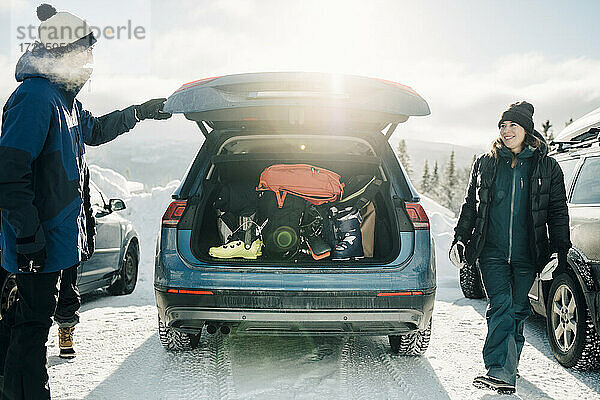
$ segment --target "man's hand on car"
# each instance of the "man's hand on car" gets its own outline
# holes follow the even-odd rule
[[[451,247],[449,252],[449,256],[450,260],[454,266],[460,269],[465,266],[466,262],[464,254],[465,246],[463,242],[459,239],[455,239]]]
[[[149,119],[162,120],[170,118],[172,114],[168,113],[162,111],[166,100],[166,98],[159,98],[155,99],[152,99],[143,103],[140,105],[135,106],[136,118],[141,121],[142,120]]]

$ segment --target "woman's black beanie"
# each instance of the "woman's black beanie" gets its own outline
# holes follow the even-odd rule
[[[534,126],[533,117],[534,109],[533,105],[525,101],[522,101],[511,104],[508,109],[504,111],[498,124],[498,128],[505,121],[511,121],[516,123],[523,127],[525,131],[531,134],[534,134]]]

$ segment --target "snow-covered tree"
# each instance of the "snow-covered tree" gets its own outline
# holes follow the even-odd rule
[[[407,145],[405,140],[401,139],[398,146],[397,151],[398,157],[400,161],[410,178],[412,178],[413,172],[412,168],[411,167],[410,156],[407,149]]]
[[[445,168],[444,173],[444,180],[441,186],[441,198],[442,204],[453,211],[457,211],[457,208],[455,204],[456,196],[458,189],[459,180],[458,175],[456,168],[454,147],[451,152],[449,160]]]
[[[434,168],[431,176],[430,185],[430,196],[435,200],[439,201],[440,185],[440,178],[438,162],[437,159],[434,164]]]
[[[423,173],[421,180],[420,186],[420,190],[425,194],[428,194],[431,190],[431,177],[428,164],[428,160],[426,159],[425,161]]]
[[[542,125],[542,134],[546,141],[549,143],[554,140],[554,138],[553,131],[549,129],[553,126],[552,125],[549,120],[546,120]]]

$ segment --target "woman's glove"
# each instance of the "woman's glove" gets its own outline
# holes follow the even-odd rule
[[[567,256],[567,252],[562,251],[564,252],[558,252],[558,266],[561,268],[568,268]]]
[[[466,265],[465,255],[465,246],[463,242],[459,239],[455,239],[451,247],[449,252],[449,256],[450,260],[454,266],[460,269]]]

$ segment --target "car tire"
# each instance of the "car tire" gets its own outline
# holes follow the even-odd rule
[[[199,344],[201,334],[192,334],[175,330],[166,326],[159,318],[158,323],[159,340],[164,348],[170,351],[188,351],[197,348]]]
[[[486,297],[485,292],[482,281],[480,272],[478,266],[474,265],[466,265],[462,268],[461,268],[459,273],[460,279],[460,284],[463,294],[466,298],[475,299],[481,299]]]
[[[420,356],[424,354],[428,347],[431,336],[431,320],[428,326],[425,330],[416,331],[403,335],[389,335],[389,341],[392,352],[396,354],[410,356]]]
[[[597,369],[600,365],[600,338],[596,331],[581,289],[576,279],[566,272],[554,279],[548,295],[548,301],[546,309],[546,318],[548,339],[555,357],[564,367],[582,370]]]
[[[3,317],[6,311],[9,307],[17,298],[17,292],[16,279],[14,274],[9,273],[3,270],[0,275],[1,277],[1,285],[2,283],[0,294],[0,319]]]
[[[130,244],[128,247],[116,280],[112,285],[107,288],[107,291],[112,295],[126,295],[132,293],[136,285],[138,273],[139,255],[134,244]]]

